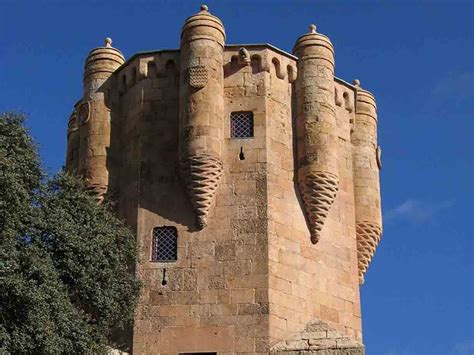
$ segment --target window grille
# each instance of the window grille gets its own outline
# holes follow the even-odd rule
[[[159,262],[172,262],[177,260],[177,229],[174,227],[156,227],[153,229],[152,248],[152,261]]]
[[[253,112],[231,112],[231,138],[252,138],[254,135],[254,127]]]

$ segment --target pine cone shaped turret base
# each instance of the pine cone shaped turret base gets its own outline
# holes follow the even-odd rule
[[[309,219],[311,238],[312,243],[315,244],[319,241],[321,231],[331,207],[334,202],[338,190],[339,182],[337,176],[331,173],[319,172],[307,174],[302,181],[299,182],[302,189],[302,195],[308,219]]]
[[[364,276],[373,257],[378,244],[381,238],[382,232],[382,228],[378,224],[371,222],[359,222],[356,224],[357,244],[358,256],[359,278],[359,283],[362,284],[364,283]]]
[[[181,174],[183,178],[185,185],[196,215],[196,227],[201,230],[207,225],[207,218],[212,202],[220,181],[223,174],[223,165],[220,159],[208,154],[200,154],[187,156],[180,161]]]

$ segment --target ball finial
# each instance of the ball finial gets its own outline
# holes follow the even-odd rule
[[[200,10],[203,12],[208,12],[208,6],[204,4],[203,3],[200,7]]]
[[[354,85],[358,87],[360,86],[360,81],[358,79],[354,79],[353,82]]]
[[[310,31],[310,33],[316,33],[316,30],[317,28],[315,24],[311,24],[309,27]]]
[[[110,37],[106,37],[104,41],[106,47],[111,47],[112,45],[112,39]]]

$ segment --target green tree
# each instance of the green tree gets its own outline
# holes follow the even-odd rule
[[[0,115],[0,353],[55,354],[105,354],[112,330],[125,328],[131,325],[139,291],[139,284],[134,277],[133,266],[136,262],[136,239],[129,229],[105,206],[98,205],[92,196],[88,195],[82,180],[62,172],[50,180],[44,177],[35,145],[24,125],[24,116],[17,114],[8,113]]]

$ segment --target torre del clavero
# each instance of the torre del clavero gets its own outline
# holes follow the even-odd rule
[[[360,296],[359,290],[382,233],[379,175],[381,150],[377,144],[377,111],[374,96],[356,80],[350,84],[334,76],[334,48],[330,40],[311,24],[309,32],[297,38],[292,55],[269,44],[227,45],[223,23],[203,5],[198,13],[185,20],[179,49],[138,53],[126,60],[108,37],[104,46],[91,50],[85,63],[83,96],[75,106],[68,125],[66,169],[83,177],[99,202],[109,198],[113,202],[117,213],[137,234],[140,260],[134,269],[144,285],[132,330],[120,338],[122,350],[135,354],[256,354],[363,354]]]

